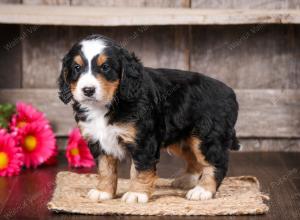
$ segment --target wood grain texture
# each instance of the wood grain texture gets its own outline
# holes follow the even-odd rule
[[[0,4],[21,4],[22,3],[21,0],[0,0]]]
[[[70,5],[70,1],[72,0],[22,0],[22,4],[27,5]]]
[[[294,47],[295,53],[294,55],[296,60],[300,61],[300,45],[299,47],[300,41],[297,39],[300,39],[300,28],[297,28],[297,26],[292,26],[290,29],[292,30],[290,31],[294,33],[292,40]],[[300,85],[300,62],[297,62],[293,65],[295,65],[295,71],[290,73],[291,74],[287,77],[291,77],[293,78],[295,82],[293,83],[296,85]]]
[[[23,46],[23,88],[57,88],[56,81],[60,72],[62,58],[68,51],[74,43],[80,40],[88,35],[97,33],[105,35],[110,37],[129,50],[135,52],[141,59],[146,66],[159,67],[169,67],[181,69],[188,69],[187,37],[187,27],[180,27],[176,28],[171,26],[165,27],[159,27],[142,26],[138,27],[121,27],[117,29],[111,28],[76,28],[54,27],[41,27],[30,37],[24,39]],[[156,42],[163,42],[163,44],[159,44]]]
[[[46,27],[40,27],[34,34],[24,39],[23,43],[22,64],[23,62],[22,69],[23,77],[22,86],[25,88],[41,88],[56,87],[56,82],[61,69],[61,61],[64,55],[67,51],[72,45],[72,43],[68,28],[62,29],[58,27],[44,28]],[[29,26],[25,26],[26,29]]]
[[[108,8],[83,6],[77,7],[45,5],[11,5],[3,4],[0,9],[0,23],[17,24],[59,25],[72,26],[126,26],[149,25],[226,25],[249,24],[300,24],[300,10],[237,10],[210,10],[182,8],[124,8],[112,7]]]
[[[191,0],[139,0],[90,0],[84,1],[78,0],[72,0],[71,3],[73,5],[86,5],[90,6],[111,7],[149,7],[172,8],[189,7],[190,1]]]
[[[56,77],[60,70],[60,62],[59,62],[62,58],[63,50],[66,46],[65,45],[70,46],[68,37],[69,35],[64,32],[62,33],[59,28],[53,27],[50,31],[52,37],[45,37],[42,35],[48,36],[49,32],[39,26],[24,25],[23,30],[31,28],[37,28],[23,41],[22,66],[22,73],[23,75],[22,86],[26,88],[27,87],[34,88],[35,81],[42,82],[41,85],[43,88],[49,81],[54,84],[56,83]],[[71,0],[23,0],[22,3],[24,5],[55,5],[59,6],[64,5],[70,5]],[[33,50],[36,46],[43,48],[43,54],[40,54],[39,51]],[[41,64],[36,66],[31,64],[37,64],[39,63]],[[64,41],[60,40],[64,37]]]
[[[192,31],[191,64],[191,70],[208,74],[222,81],[235,88],[256,89],[270,88],[283,89],[295,89],[300,88],[300,84],[299,63],[298,65],[300,43],[297,39],[300,30],[298,26],[284,26],[262,25],[252,25],[250,26],[234,26],[193,27]]]
[[[300,138],[300,110],[299,106],[300,100],[300,90],[286,90],[282,91],[278,90],[236,90],[237,95],[240,106],[239,116],[236,128],[239,137],[248,138],[254,138],[258,137],[265,138]],[[6,90],[4,89],[0,91],[0,102],[14,102],[18,100],[22,100],[31,103],[39,109],[45,112],[49,119],[52,123],[55,131],[59,136],[65,136],[75,123],[72,114],[71,107],[63,105],[57,97],[57,90],[53,89],[38,89]]]
[[[241,146],[240,151],[247,152],[267,151],[268,152],[283,152],[281,151],[290,152],[300,152],[300,138],[239,138],[239,139]]]
[[[207,0],[191,0],[191,7],[194,8],[215,9],[277,9],[275,10],[282,9],[296,9],[300,8],[300,2],[297,0],[251,0],[253,1],[245,0],[219,0],[215,1]]]
[[[300,137],[300,110],[299,106],[300,100],[300,90],[268,90],[237,90],[237,95],[240,108],[239,117],[236,128],[239,137],[244,137]]]
[[[300,204],[300,178],[299,171],[300,163],[299,156],[296,154],[290,153],[286,153],[281,155],[281,160],[285,167],[287,167],[288,170],[294,171],[295,169],[298,170],[298,175],[290,175],[290,176],[289,180],[291,184],[293,189],[295,190],[295,195],[291,198]],[[299,217],[300,215],[300,210],[298,210],[298,213],[295,214],[295,217],[297,217],[296,214],[298,214]]]
[[[20,35],[20,27],[13,25],[0,25],[1,30],[5,29],[5,34],[0,34],[0,88],[21,88],[21,66],[22,62],[21,55],[21,49],[22,35]]]
[[[300,205],[298,196],[299,190],[295,189],[291,183],[291,179],[299,175],[299,167],[292,167],[290,168],[286,167],[282,157],[286,153],[275,153],[269,152],[265,153],[259,152],[261,153],[237,153],[231,154],[229,171],[229,175],[255,175],[261,182],[261,187],[262,191],[267,193],[270,197],[269,206],[270,204],[270,210],[267,215],[259,217],[260,216],[249,217],[249,219],[295,219],[299,219],[300,215]],[[294,153],[295,157],[289,159],[285,158],[285,160],[299,160],[299,153]]]

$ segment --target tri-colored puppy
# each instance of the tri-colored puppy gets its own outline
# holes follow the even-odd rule
[[[62,71],[58,81],[59,85],[59,96],[64,103],[72,101],[76,120],[81,130],[82,134],[87,140],[94,156],[99,158],[99,185],[88,193],[88,197],[94,200],[105,200],[114,198],[117,185],[117,169],[118,161],[128,155],[132,158],[131,181],[130,190],[122,196],[122,200],[129,203],[134,202],[144,203],[148,201],[153,191],[156,177],[156,165],[160,157],[160,149],[166,149],[184,159],[187,165],[186,172],[173,182],[173,186],[188,189],[186,198],[192,200],[204,200],[212,198],[226,174],[228,166],[228,149],[238,149],[239,147],[234,128],[238,113],[238,105],[234,91],[222,82],[198,73],[171,69],[156,69],[144,67],[137,57],[107,37],[96,35],[92,35],[75,44],[63,59]]]

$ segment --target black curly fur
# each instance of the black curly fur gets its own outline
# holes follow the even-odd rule
[[[144,67],[135,55],[122,48],[108,38],[94,35],[88,39],[101,38],[109,45],[105,52],[110,58],[110,63],[113,67],[110,75],[104,77],[109,81],[120,80],[120,85],[111,104],[107,106],[109,123],[126,122],[134,123],[137,129],[136,142],[125,146],[132,157],[138,170],[154,169],[160,157],[160,149],[171,144],[176,143],[191,136],[197,136],[202,142],[199,148],[207,161],[216,168],[215,173],[216,183],[220,184],[226,174],[228,166],[228,149],[239,150],[239,145],[234,127],[238,116],[238,105],[234,91],[222,82],[199,73],[170,69],[156,69]],[[59,82],[61,99],[66,103],[70,101],[69,82],[77,78],[69,73],[66,83],[61,75]],[[76,121],[85,120],[87,112],[80,108],[80,104],[75,102],[73,106]],[[70,65],[69,61],[75,51],[80,49],[76,44],[67,55],[64,60],[63,69]],[[97,149],[98,143],[89,144],[95,156],[102,152]]]

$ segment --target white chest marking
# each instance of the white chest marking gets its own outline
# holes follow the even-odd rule
[[[126,152],[123,146],[119,145],[118,141],[118,137],[122,135],[126,135],[128,131],[121,127],[114,125],[108,125],[107,120],[105,116],[106,112],[106,109],[98,107],[83,105],[88,110],[87,117],[87,121],[79,123],[82,131],[82,135],[89,137],[93,141],[99,141],[102,149],[108,154],[113,156],[121,160],[125,157]]]

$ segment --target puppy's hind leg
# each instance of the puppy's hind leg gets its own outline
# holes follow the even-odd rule
[[[221,183],[226,174],[227,169],[228,157],[228,151],[224,152],[221,145],[217,144],[219,142],[215,142],[208,146],[205,146],[205,149],[207,149],[206,156],[203,155],[201,151],[200,140],[193,136],[190,140],[190,146],[196,158],[198,163],[202,165],[202,171],[201,176],[196,186],[192,189],[188,191],[186,195],[187,199],[192,200],[204,200],[211,199],[215,194],[217,189]]]
[[[190,148],[184,144],[176,144],[169,146],[168,146],[167,150],[173,154],[185,160],[186,164],[186,168],[185,172],[174,180],[171,184],[173,187],[177,188],[186,189],[190,189],[196,185],[197,185],[200,176],[201,170],[201,166],[197,162],[196,158]]]

